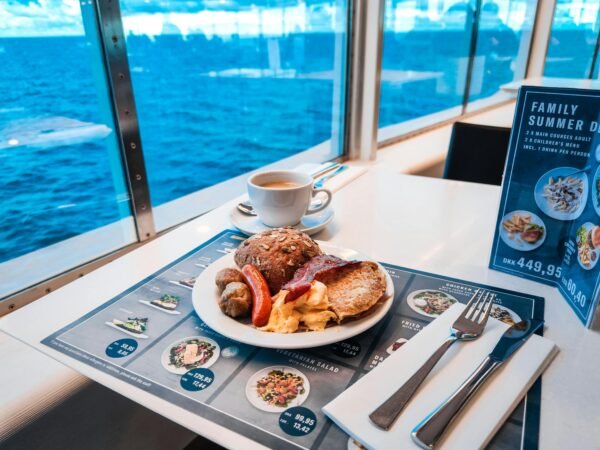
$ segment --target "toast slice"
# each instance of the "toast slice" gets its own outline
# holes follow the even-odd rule
[[[331,310],[338,316],[338,323],[346,319],[360,315],[368,311],[381,299],[385,292],[386,288],[386,280],[384,275],[376,263],[367,261],[363,261],[357,266],[342,269],[333,273],[327,274],[319,280],[327,286],[327,294]]]

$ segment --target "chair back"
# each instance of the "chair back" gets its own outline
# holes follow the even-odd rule
[[[453,126],[449,149],[443,174],[443,178],[448,179],[473,182],[496,185],[501,185],[505,162],[509,144],[511,128],[490,126],[456,122]]]

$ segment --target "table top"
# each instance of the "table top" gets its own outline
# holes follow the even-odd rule
[[[333,204],[336,215],[335,221],[315,238],[353,248],[380,261],[546,297],[546,336],[558,345],[560,352],[543,377],[540,441],[540,448],[596,448],[600,439],[600,428],[593,426],[597,420],[600,401],[600,333],[584,328],[554,288],[487,269],[500,195],[500,187],[404,175],[385,169],[372,169],[337,192]],[[118,379],[40,344],[42,339],[85,314],[226,228],[230,228],[228,214],[235,200],[176,229],[84,277],[1,319],[0,329],[100,383],[186,427],[226,447],[261,448],[246,438]]]
[[[514,81],[501,86],[501,89],[508,92],[517,94],[518,89],[522,86],[560,87],[568,88],[591,89],[600,89],[600,80],[582,79],[551,77],[533,77],[520,80]]]

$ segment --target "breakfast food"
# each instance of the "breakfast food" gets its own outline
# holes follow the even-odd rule
[[[232,268],[226,268],[219,271],[216,276],[215,282],[220,291],[223,291],[229,283],[236,282],[244,282],[244,278],[239,270]]]
[[[385,277],[375,262],[364,261],[354,265],[326,273],[320,281],[326,285],[328,297],[331,308],[336,315],[339,323],[348,318],[358,316],[366,312],[376,305],[385,293],[386,285]]]
[[[189,370],[204,365],[214,356],[216,347],[211,341],[195,338],[191,338],[178,343],[169,349],[169,365],[176,369],[182,369]]]
[[[257,268],[267,281],[271,294],[275,294],[280,291],[282,285],[291,279],[298,268],[315,256],[322,255],[321,251],[317,244],[306,234],[291,228],[276,228],[253,236],[244,241],[234,254],[235,263],[240,269],[250,263]]]
[[[355,266],[361,263],[358,261],[346,261],[340,258],[330,255],[321,255],[313,258],[299,268],[295,273],[292,279],[285,284],[282,289],[287,290],[286,302],[294,300],[310,290],[312,281],[343,267]]]
[[[583,195],[584,185],[582,178],[575,176],[568,176],[566,177],[549,177],[547,184],[543,187],[543,195],[546,199],[550,207],[555,211],[565,213],[570,213],[576,211],[579,207],[581,203]]]
[[[265,279],[257,268],[250,264],[248,264],[243,267],[242,272],[244,278],[250,289],[252,297],[252,323],[257,327],[262,327],[268,322],[271,311],[272,301],[268,286]]]
[[[250,238],[242,244],[234,256],[234,261],[241,269],[241,273],[235,269],[222,269],[216,275],[216,286],[225,286],[218,301],[222,312],[234,318],[245,317],[250,311],[252,325],[260,331],[278,333],[294,333],[298,331],[323,331],[329,326],[341,325],[346,319],[362,316],[372,310],[385,295],[387,283],[384,272],[376,262],[345,260],[336,256],[323,254],[318,245],[304,234],[289,228],[279,228]],[[239,273],[244,282],[234,281]]]
[[[241,318],[249,316],[251,308],[252,297],[249,289],[247,285],[241,282],[232,282],[227,284],[220,297],[219,306],[222,312],[227,315],[234,318]]]
[[[177,307],[180,301],[180,297],[172,295],[166,294],[157,299],[153,300],[150,303],[155,306],[162,309],[169,311],[174,311]]]
[[[268,323],[260,330],[281,333],[291,333],[295,332],[301,328],[312,331],[323,331],[330,320],[337,320],[336,314],[330,310],[330,304],[328,300],[327,287],[322,283],[314,281],[310,289],[301,296],[293,301],[286,302],[286,298],[289,293],[285,290],[280,291],[275,297],[269,317]]]
[[[292,373],[279,370],[273,370],[256,382],[256,392],[261,399],[270,405],[283,408],[287,408],[294,399],[305,393],[304,380],[301,376]]]

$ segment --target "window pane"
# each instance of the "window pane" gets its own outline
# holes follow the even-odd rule
[[[518,79],[523,79],[525,75],[536,10],[536,0],[510,0],[508,1],[484,1],[482,5],[478,29],[477,42],[470,84],[468,111],[486,106],[504,98],[510,98],[511,94],[503,93],[500,88],[502,85]]]
[[[432,120],[438,121],[445,117],[460,114],[463,101],[473,23],[474,11],[473,6],[461,0],[387,0],[385,4],[384,33],[379,124],[379,141],[402,133],[401,129],[393,125],[435,113],[444,112]]]
[[[84,7],[84,17],[77,0],[34,2],[9,0],[0,3],[0,169],[0,298],[114,250],[136,239],[113,126],[107,88],[102,67],[91,3]]]
[[[225,194],[217,190],[209,197],[194,192],[313,148],[303,157],[320,161],[336,157],[340,152],[346,17],[346,1],[267,0],[248,2],[190,0],[185,2],[169,0],[144,4],[135,0],[120,0],[142,140],[157,228],[162,229],[222,203]]]
[[[597,44],[600,25],[599,14],[600,1],[596,0],[558,0],[555,9],[551,35],[547,53],[544,75],[554,77],[577,78],[589,78],[593,62],[594,50]]]

